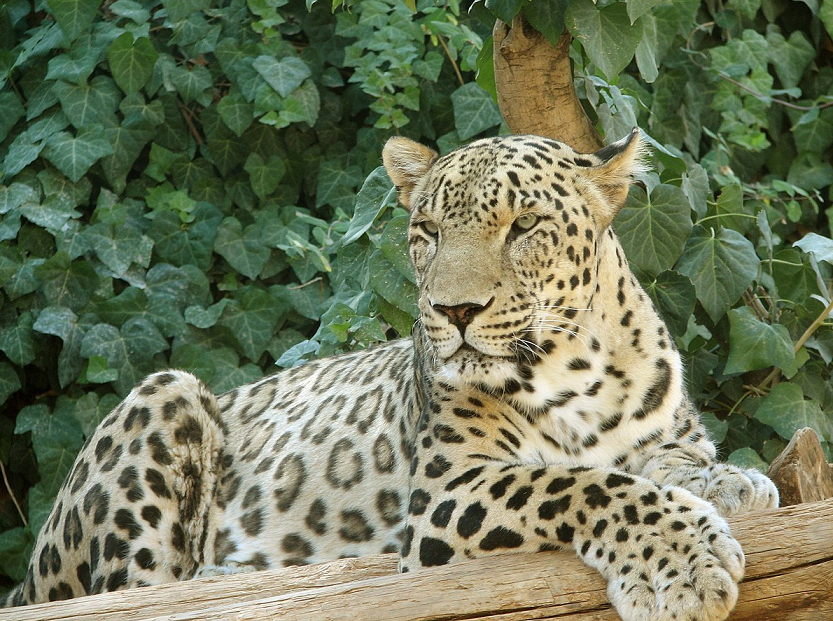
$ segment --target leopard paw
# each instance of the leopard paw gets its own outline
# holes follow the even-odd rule
[[[711,474],[704,490],[703,497],[714,505],[722,516],[728,517],[752,511],[778,507],[779,498],[778,490],[770,479],[755,469],[743,469],[727,464],[717,464],[710,468]]]
[[[742,579],[745,561],[740,545],[732,536],[726,523],[707,502],[680,488],[664,488],[662,492],[665,502],[657,506],[659,510],[642,515],[641,520],[646,529],[634,537],[613,556],[614,561],[601,571],[608,580],[608,597],[624,621],[724,621],[735,605],[738,595],[737,583]]]

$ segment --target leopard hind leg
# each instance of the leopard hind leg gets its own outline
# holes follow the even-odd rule
[[[15,606],[191,578],[203,560],[203,547],[209,528],[211,510],[222,463],[222,450],[225,434],[215,396],[194,376],[181,371],[167,371],[148,376],[101,422],[80,452],[35,543],[26,579],[6,596],[0,605]]]

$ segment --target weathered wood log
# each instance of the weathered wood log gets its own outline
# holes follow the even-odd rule
[[[798,429],[785,449],[772,463],[767,474],[779,489],[781,506],[786,506],[822,500],[833,497],[833,472],[827,462],[817,435],[811,428]]]
[[[511,27],[498,19],[493,30],[495,79],[499,108],[511,131],[520,134],[536,134],[560,140],[582,152],[593,152],[603,146],[599,135],[587,116],[575,92],[571,62],[569,55],[572,38],[566,30],[555,47],[520,14],[514,18]]]
[[[236,619],[280,620],[357,618],[370,620],[409,621],[484,619],[507,621],[555,618],[568,621],[616,621],[619,617],[607,602],[604,580],[569,552],[503,555],[404,575],[395,575],[396,556],[387,555],[339,561],[319,566],[227,576],[118,592],[0,612],[0,621],[154,620],[177,621]],[[744,515],[731,520],[732,529],[747,555],[747,573],[731,621],[815,621],[833,619],[833,500]]]

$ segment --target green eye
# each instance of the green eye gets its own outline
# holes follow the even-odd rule
[[[439,230],[438,226],[434,222],[428,221],[424,221],[420,223],[420,225],[424,232],[431,236],[436,236]]]
[[[531,214],[525,214],[518,217],[514,222],[513,226],[522,231],[527,231],[534,227],[539,221],[539,217],[535,215]]]

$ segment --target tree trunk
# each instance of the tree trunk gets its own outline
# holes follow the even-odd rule
[[[218,621],[222,619],[295,620],[338,620],[349,618],[386,621],[489,620],[515,621],[556,618],[561,621],[615,621],[619,618],[607,601],[604,580],[571,552],[561,552],[496,556],[397,576],[395,554],[344,560],[322,565],[226,576],[104,594],[86,598],[0,611],[0,621],[75,621],[90,620]],[[729,521],[747,556],[746,579],[740,586],[740,599],[729,621],[816,621],[833,619],[833,500],[748,514]]]
[[[536,134],[565,142],[580,152],[594,152],[602,146],[601,139],[582,108],[575,91],[569,50],[572,40],[571,35],[565,31],[555,48],[519,14],[514,18],[511,27],[500,20],[496,21],[493,32],[495,77],[498,102],[503,116],[512,132],[519,134]]]

